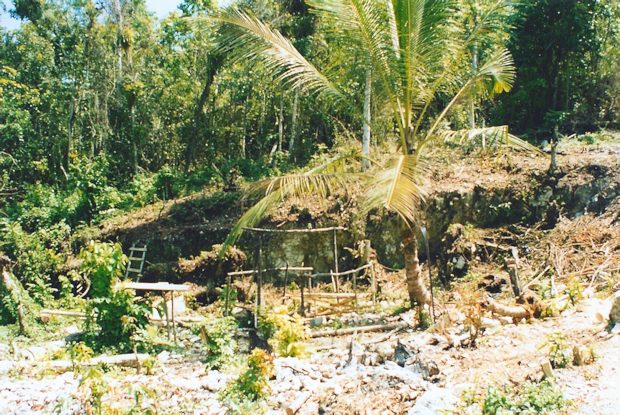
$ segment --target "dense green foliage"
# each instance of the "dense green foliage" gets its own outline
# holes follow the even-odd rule
[[[591,130],[608,123],[619,125],[617,98],[620,93],[618,78],[620,59],[618,52],[620,28],[620,4],[613,0],[534,0],[519,3],[511,20],[513,27],[509,47],[514,57],[517,70],[517,80],[513,93],[501,98],[501,103],[495,110],[504,121],[519,130],[537,133],[542,139],[558,124],[563,131],[569,134],[577,130]]]
[[[36,303],[49,306],[60,300],[68,304],[84,278],[62,267],[81,247],[71,246],[71,235],[81,226],[96,223],[116,213],[200,191],[206,186],[226,192],[250,181],[294,171],[336,148],[340,156],[361,140],[364,123],[372,133],[372,150],[396,147],[412,159],[431,131],[447,132],[495,121],[544,141],[553,131],[565,133],[619,123],[618,99],[620,88],[620,3],[616,0],[541,0],[522,2],[487,0],[459,0],[435,2],[424,11],[427,26],[421,27],[416,48],[399,38],[401,55],[388,30],[389,7],[383,2],[275,1],[238,0],[234,5],[270,26],[259,35],[279,33],[320,76],[305,84],[297,74],[282,80],[283,72],[249,48],[247,33],[238,44],[221,17],[235,15],[209,1],[183,0],[176,11],[159,22],[141,0],[21,1],[5,2],[8,10],[23,23],[15,30],[0,29],[0,249],[15,262],[14,273]],[[369,21],[379,22],[374,33],[360,31],[341,4],[357,5]],[[415,1],[416,8],[393,10],[396,33],[407,34],[407,13],[418,13],[427,2]],[[339,99],[317,92],[325,74]],[[514,89],[509,54],[497,53],[507,46],[514,60]],[[265,51],[264,45],[254,39],[253,46]],[[389,206],[401,203],[394,197]]]

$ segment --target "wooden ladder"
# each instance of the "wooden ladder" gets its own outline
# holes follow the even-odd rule
[[[141,277],[143,272],[146,256],[147,250],[147,246],[146,242],[143,246],[138,246],[135,242],[130,249],[130,255],[129,255],[125,278],[129,278],[130,274],[135,275],[138,282]]]

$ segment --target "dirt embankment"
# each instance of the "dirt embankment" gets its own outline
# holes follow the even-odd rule
[[[601,147],[571,149],[558,156],[559,170],[554,176],[547,174],[548,158],[543,156],[515,155],[485,158],[451,154],[431,157],[432,179],[427,185],[428,195],[425,207],[431,241],[431,253],[436,260],[444,250],[447,232],[452,224],[461,224],[479,228],[497,228],[508,225],[521,225],[552,229],[562,217],[573,218],[589,213],[614,215],[617,222],[620,191],[620,144]],[[218,192],[210,194],[198,194],[174,201],[162,202],[110,220],[80,233],[77,244],[92,238],[118,240],[128,249],[135,241],[147,241],[149,245],[146,272],[147,279],[151,270],[154,278],[173,271],[179,259],[198,255],[224,240],[229,230],[248,205],[239,193]],[[350,251],[358,240],[367,238],[371,240],[381,262],[392,267],[401,267],[401,226],[394,215],[372,214],[363,225],[355,215],[356,207],[355,195],[333,195],[325,204],[318,201],[289,202],[274,211],[265,221],[265,226],[285,228],[343,225],[352,230],[339,235],[340,261],[342,265],[354,265],[355,259]],[[333,263],[331,234],[313,236],[273,237],[264,242],[265,262],[275,265],[305,263],[327,272]],[[256,241],[249,235],[245,235],[239,244],[251,263]]]

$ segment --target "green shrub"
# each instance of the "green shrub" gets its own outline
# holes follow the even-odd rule
[[[52,301],[56,291],[53,287],[53,282],[66,258],[66,253],[69,248],[66,244],[71,228],[62,222],[48,228],[42,228],[32,233],[25,232],[20,224],[12,222],[5,226],[3,249],[16,260],[17,265],[14,271],[32,298],[39,304],[46,305]]]
[[[137,300],[133,291],[124,289],[118,284],[124,272],[127,259],[119,244],[95,242],[91,241],[86,248],[81,251],[80,256],[83,261],[82,269],[91,282],[91,297],[87,305],[87,317],[84,324],[84,337],[88,345],[97,350],[106,349],[112,349],[123,352],[132,351],[134,346],[139,346],[139,337],[148,323],[149,306]]]
[[[268,381],[273,375],[274,369],[272,356],[264,350],[256,348],[252,352],[248,357],[247,362],[247,369],[235,380],[228,384],[220,395],[220,398],[233,414],[246,413],[257,413],[257,407],[251,404],[266,398],[270,391]]]
[[[82,261],[81,267],[86,277],[90,279],[91,283],[91,293],[92,298],[111,296],[114,287],[119,281],[124,274],[127,262],[127,258],[123,253],[121,245],[117,243],[105,243],[90,241],[86,247],[82,249],[79,256]]]
[[[84,324],[84,338],[87,344],[96,350],[112,350],[120,352],[131,352],[135,345],[141,349],[140,336],[148,323],[148,316],[149,308],[145,303],[137,301],[132,291],[121,289],[116,290],[108,297],[93,298],[88,302],[86,310],[87,317]]]
[[[285,357],[302,357],[308,354],[307,345],[304,343],[307,339],[307,334],[301,318],[297,315],[289,316],[285,307],[279,307],[269,312],[261,314],[259,318],[258,332],[261,337],[268,342],[277,355]]]
[[[207,367],[216,369],[229,362],[233,359],[237,351],[237,344],[235,337],[237,326],[236,320],[232,317],[224,317],[220,318],[213,318],[199,326],[195,326],[193,330],[201,335],[207,354]]]

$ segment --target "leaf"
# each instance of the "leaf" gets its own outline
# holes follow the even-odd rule
[[[365,198],[362,202],[362,212],[366,214],[374,209],[384,207],[396,213],[410,226],[414,225],[419,217],[419,207],[425,196],[425,192],[422,186],[422,182],[427,172],[425,165],[413,155],[402,155],[390,162],[390,167],[378,171],[369,182],[365,190]]]

